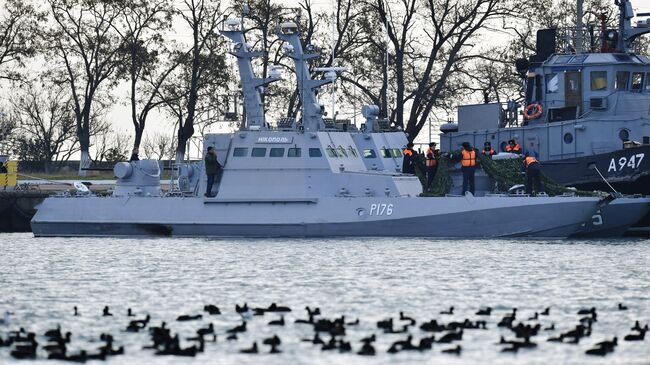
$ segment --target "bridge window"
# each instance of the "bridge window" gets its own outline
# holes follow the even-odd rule
[[[336,153],[335,149],[330,146],[328,146],[326,150],[329,157],[334,158],[338,157],[337,153]]]
[[[547,93],[555,93],[559,91],[559,79],[560,81],[559,75],[555,73],[551,73],[546,75],[546,89]]]
[[[322,152],[320,148],[309,148],[309,156],[312,157],[322,157]]]
[[[398,157],[402,157],[403,155],[400,149],[396,148],[395,148],[393,149],[392,150],[392,156],[398,158]]]
[[[301,157],[301,148],[289,148],[288,151],[287,157]]]
[[[271,148],[269,156],[272,157],[283,157],[284,155],[284,148]]]
[[[634,72],[632,75],[632,88],[631,86],[632,91],[641,92],[643,88],[644,80],[644,74],[640,72]]]
[[[233,157],[246,157],[247,155],[248,148],[244,147],[239,147],[241,148],[234,148],[233,155]]]
[[[375,149],[364,149],[363,152],[363,157],[366,158],[376,158],[376,154],[374,150]]]
[[[645,90],[646,92],[650,92],[650,73],[646,73],[645,82]]]
[[[627,91],[629,88],[629,82],[630,72],[626,71],[621,71],[617,72],[616,77],[615,90],[620,91]]]
[[[594,91],[602,91],[607,90],[608,82],[607,75],[607,71],[593,71],[590,73],[591,81],[591,90]]]
[[[262,148],[258,147],[252,149],[251,157],[265,157],[266,155],[266,148]]]
[[[384,158],[391,158],[391,151],[389,149],[383,148],[379,151],[381,151],[381,156]]]
[[[356,157],[358,157],[358,154],[356,150],[351,146],[350,147],[349,145],[348,150],[351,156]]]
[[[337,150],[339,157],[348,157],[347,152],[346,154],[345,148],[341,147],[343,146],[338,146],[338,152]]]

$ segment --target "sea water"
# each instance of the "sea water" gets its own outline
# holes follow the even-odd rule
[[[355,363],[506,364],[650,364],[650,334],[644,342],[622,341],[636,320],[650,323],[650,240],[632,239],[578,241],[512,240],[445,240],[386,238],[318,239],[214,239],[38,238],[28,234],[0,234],[0,312],[13,311],[9,325],[0,325],[0,338],[21,327],[40,334],[59,325],[73,334],[68,354],[83,349],[96,354],[101,333],[113,334],[116,346],[124,345],[126,355],[109,358],[108,363],[178,364],[189,362],[200,364],[350,364]],[[406,334],[385,334],[377,328],[376,321],[390,317],[398,318],[400,310],[419,321],[409,330],[415,341],[432,334],[419,330],[420,323],[434,319],[442,322],[486,319],[488,330],[464,330],[461,356],[444,354],[440,351],[457,345],[434,344],[432,351],[385,353],[392,342],[406,338]],[[164,322],[183,338],[193,336],[195,331],[212,321],[219,336],[216,343],[206,343],[205,351],[194,358],[162,357],[141,348],[151,342],[146,331],[127,334],[127,308],[132,308],[139,319],[151,314],[151,326]],[[328,352],[300,339],[313,337],[312,326],[294,323],[294,319],[307,318],[304,306],[319,307],[326,319],[346,315],[346,321],[360,320],[359,326],[348,326],[345,339],[352,342],[353,353]],[[556,331],[542,331],[532,339],[539,347],[514,354],[500,353],[499,338],[515,339],[512,331],[495,326],[514,307],[518,308],[518,320],[546,327],[554,323]],[[274,313],[254,317],[237,341],[226,341],[225,330],[242,323],[233,306],[246,302],[253,307],[266,307],[273,302],[292,307],[284,327],[267,326],[268,321],[280,318]],[[547,338],[571,329],[579,322],[578,309],[596,307],[599,314],[591,335],[574,344],[546,342]],[[593,344],[617,336],[620,341],[614,352],[602,359],[584,354]],[[204,312],[201,321],[175,322],[179,314],[199,314],[207,303],[219,306],[224,314],[211,316]],[[357,355],[361,338],[375,333],[377,356],[368,358]],[[281,354],[270,354],[261,340],[276,333],[282,339]],[[238,350],[249,347],[256,340],[262,353],[255,355],[240,354]],[[489,318],[474,315],[482,305],[495,308]],[[531,322],[526,319],[550,306],[550,315]],[[12,363],[8,348],[0,348],[0,363]],[[114,317],[102,317],[102,308],[108,304]],[[438,314],[452,305],[456,308],[453,316]],[[46,351],[38,349],[39,363],[45,362]],[[630,307],[626,312],[616,309],[619,301]],[[78,306],[81,316],[73,317],[73,306]],[[40,346],[46,339],[38,336]]]

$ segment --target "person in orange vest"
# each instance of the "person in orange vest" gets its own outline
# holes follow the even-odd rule
[[[473,195],[475,192],[475,173],[477,161],[477,157],[476,150],[467,142],[462,142],[462,149],[460,153],[461,161],[461,169],[463,176],[462,194],[464,195],[467,191],[471,192]]]
[[[402,173],[409,174],[415,174],[415,161],[416,155],[413,150],[414,144],[409,142],[406,149],[404,149],[403,153],[404,157],[403,158],[403,162]]]
[[[506,146],[505,151],[511,153],[520,154],[522,153],[521,148],[518,143],[515,142],[515,140],[509,140],[507,145]]]
[[[484,148],[482,152],[485,155],[491,158],[492,156],[496,154],[496,152],[492,149],[491,144],[488,140],[484,144]]]
[[[425,163],[427,171],[427,188],[430,188],[437,170],[437,158],[436,156],[437,152],[435,148],[437,143],[431,142],[427,151],[425,155]]]
[[[524,163],[523,169],[526,174],[526,181],[525,188],[526,194],[532,195],[533,191],[533,184],[535,189],[534,190],[536,194],[544,192],[544,187],[541,181],[541,172],[540,165],[536,158],[532,156],[526,151],[523,165]]]

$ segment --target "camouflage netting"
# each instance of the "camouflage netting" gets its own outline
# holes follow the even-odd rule
[[[496,183],[495,192],[506,192],[511,187],[518,184],[525,184],[525,176],[521,173],[523,161],[523,156],[517,158],[497,160],[492,160],[488,156],[484,155],[477,150],[478,164]],[[439,156],[437,173],[432,184],[427,191],[426,186],[426,175],[423,155],[417,155],[416,162],[416,174],[422,184],[424,193],[420,196],[443,196],[449,193],[452,184],[452,180],[450,172],[453,170],[454,163],[448,155]],[[566,188],[554,182],[542,174],[542,180],[546,193],[551,196],[560,195],[566,193],[574,193],[581,196],[591,196],[600,195],[599,192],[578,191]],[[454,151],[455,156],[461,153],[458,151]]]

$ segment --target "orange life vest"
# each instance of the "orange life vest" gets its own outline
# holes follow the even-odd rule
[[[404,149],[403,154],[408,156],[412,156],[412,150],[407,148],[408,149]]]
[[[514,147],[512,147],[508,144],[506,147],[506,152],[515,153],[520,153],[521,151],[521,149],[519,145],[517,144],[514,145]]]
[[[476,153],[474,150],[468,151],[464,149],[462,151],[462,156],[461,165],[464,167],[472,167],[476,165]]]
[[[435,157],[434,151],[430,146],[426,153],[426,162],[425,162],[427,167],[434,167],[437,165],[437,161]]]
[[[526,168],[531,164],[534,163],[538,163],[538,162],[535,157],[529,156],[524,159],[524,164]]]

